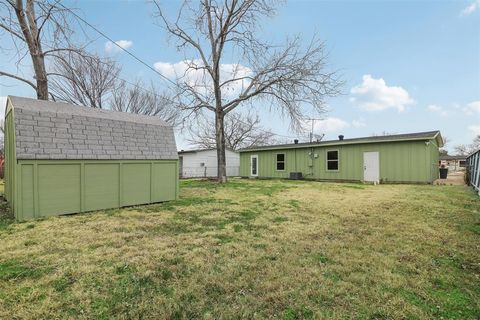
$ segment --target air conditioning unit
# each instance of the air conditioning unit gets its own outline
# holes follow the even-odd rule
[[[290,172],[290,179],[293,180],[299,180],[303,179],[303,175],[302,172]]]

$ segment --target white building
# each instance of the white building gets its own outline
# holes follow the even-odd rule
[[[452,155],[454,156],[448,155],[441,155],[439,159],[439,165],[442,166],[442,165],[447,168],[451,171],[461,171],[465,170],[466,166],[466,157],[468,156],[462,155]]]
[[[206,177],[213,177],[217,176],[217,149],[204,149],[202,150],[188,150],[186,151],[182,150],[178,152],[179,158],[179,173],[181,178]],[[239,176],[240,160],[240,156],[238,152],[226,149],[226,166],[227,176]]]

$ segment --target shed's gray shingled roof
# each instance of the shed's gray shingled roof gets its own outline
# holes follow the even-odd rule
[[[132,159],[151,160],[178,159],[173,128],[157,117],[148,116],[84,107],[63,103],[8,96],[9,100],[13,106],[16,138],[16,153],[17,159],[87,159],[128,160]]]

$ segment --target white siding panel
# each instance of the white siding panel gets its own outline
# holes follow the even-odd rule
[[[182,178],[203,177],[213,177],[217,175],[217,159],[216,150],[206,150],[204,151],[200,151],[189,153],[180,154],[183,158]],[[239,176],[240,161],[240,157],[239,153],[228,150],[227,149],[226,154],[227,176]]]

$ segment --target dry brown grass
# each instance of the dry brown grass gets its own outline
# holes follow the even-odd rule
[[[199,181],[182,181],[181,200],[163,204],[46,219],[41,221],[3,225],[0,231],[0,318],[168,318],[274,318],[295,319],[300,318],[419,319],[439,318],[476,319],[480,316],[480,262],[478,253],[480,244],[480,200],[468,188],[459,186],[368,185],[234,179],[225,186]]]

